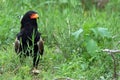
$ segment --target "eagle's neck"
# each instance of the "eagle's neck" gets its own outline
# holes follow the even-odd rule
[[[26,21],[22,22],[21,25],[21,30],[23,28],[27,28],[27,30],[32,29],[37,30],[38,27],[36,19],[28,21]]]

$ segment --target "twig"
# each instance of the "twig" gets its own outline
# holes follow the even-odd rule
[[[117,80],[117,73],[116,69],[117,67],[117,63],[115,57],[114,53],[113,55],[112,53],[111,56],[113,60],[114,72],[113,76],[115,80],[116,78]]]
[[[19,68],[21,66],[19,66],[13,70],[12,73],[16,72]]]
[[[115,56],[115,53],[120,53],[120,50],[115,50],[105,49],[101,51],[106,52],[111,55],[111,56],[113,60],[114,71],[113,76],[114,80],[117,80],[117,71],[116,73],[117,64]]]
[[[70,37],[71,34],[71,31],[70,20],[67,18],[66,20],[69,32],[68,31]]]
[[[101,51],[106,52],[109,54],[111,54],[120,53],[120,50],[115,50],[105,49]]]

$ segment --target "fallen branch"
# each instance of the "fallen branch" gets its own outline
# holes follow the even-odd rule
[[[120,50],[114,50],[106,49],[101,50],[104,52],[107,52],[109,54],[115,53],[113,54],[117,53],[120,53]]]

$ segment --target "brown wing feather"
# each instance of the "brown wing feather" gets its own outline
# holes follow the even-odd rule
[[[37,43],[38,47],[38,49],[41,55],[43,55],[44,49],[44,43],[41,37],[40,39]]]
[[[20,52],[20,42],[16,37],[14,46],[15,48],[15,52],[18,53]]]

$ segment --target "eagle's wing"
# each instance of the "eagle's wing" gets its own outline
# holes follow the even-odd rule
[[[40,39],[37,43],[38,49],[40,54],[43,55],[44,49],[44,42],[40,36]]]
[[[15,49],[15,52],[18,53],[20,52],[20,42],[16,37],[14,45]]]

